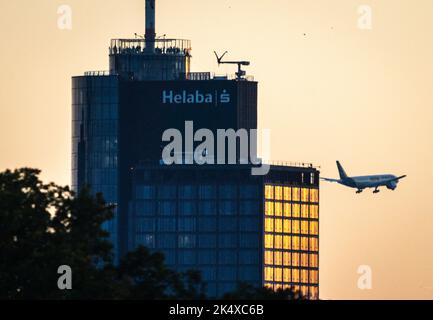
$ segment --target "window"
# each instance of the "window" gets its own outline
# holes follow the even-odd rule
[[[255,250],[241,250],[239,253],[239,263],[242,264],[258,264],[259,262],[259,255],[257,251]]]
[[[219,256],[218,260],[219,264],[237,264],[237,251],[233,250],[220,250],[219,252]]]
[[[162,185],[158,187],[158,198],[163,199],[176,199],[176,186],[172,185]]]
[[[158,237],[157,241],[159,249],[160,248],[176,248],[177,242],[177,238],[175,235],[171,234],[160,234]]]
[[[282,202],[275,202],[275,206],[274,210],[275,216],[282,216],[283,208]]]
[[[274,203],[269,201],[266,201],[265,204],[265,215],[272,216],[274,215]]]
[[[241,201],[240,204],[240,214],[243,215],[255,215],[260,211],[261,211],[258,201]]]
[[[258,248],[259,246],[259,238],[256,233],[253,233],[249,234],[241,233],[240,236],[240,247],[243,248]]]
[[[158,221],[158,231],[172,232],[176,231],[176,220],[172,218],[159,218]]]
[[[301,266],[303,267],[307,267],[309,266],[309,262],[308,255],[307,253],[302,253],[301,256]]]
[[[273,263],[273,252],[271,251],[265,250],[264,255],[264,260],[265,264],[272,265]]]
[[[292,207],[292,217],[297,218],[301,217],[300,216],[300,205],[298,204],[293,204]]]
[[[310,218],[314,219],[318,219],[319,217],[319,210],[318,205],[310,205]]]
[[[236,201],[221,201],[220,204],[220,214],[225,215],[235,215],[237,210],[236,205]]]
[[[315,251],[317,252],[319,247],[319,243],[318,238],[310,238],[310,251]]]
[[[139,199],[153,199],[155,196],[155,187],[153,186],[146,185],[140,186],[140,185],[136,187],[136,198]]]
[[[257,185],[245,185],[247,186],[243,186],[239,189],[240,191],[240,197],[244,199],[251,199],[258,198],[259,196],[259,189]]]
[[[273,273],[273,268],[271,267],[265,267],[264,270],[264,275],[265,281],[272,281],[274,280]]]
[[[282,219],[275,219],[275,232],[280,233],[284,232],[283,231]]]
[[[159,201],[158,204],[158,214],[161,215],[175,215],[176,211],[176,202],[172,201]]]
[[[290,250],[291,248],[291,238],[292,237],[284,235],[286,236],[283,236],[283,249],[287,249]]]
[[[219,247],[222,248],[233,248],[237,247],[237,234],[231,233],[220,233],[219,240]]]
[[[136,240],[137,244],[142,245],[149,248],[154,248],[155,246],[155,238],[153,234],[137,234],[136,236]]]
[[[273,248],[273,244],[274,236],[270,234],[265,234],[265,248],[271,248],[271,249]]]
[[[301,220],[301,233],[307,235],[309,232],[309,225],[308,221],[303,220],[302,222]]]
[[[275,186],[275,200],[283,200],[283,187],[281,186]]]
[[[266,185],[265,188],[265,199],[274,199],[274,187],[271,185]]]
[[[225,232],[232,232],[237,231],[237,220],[236,218],[226,217],[220,217],[219,222],[219,230]]]
[[[193,201],[180,201],[179,204],[179,214],[184,215],[192,215],[196,213],[196,203]]]
[[[300,232],[300,220],[292,220],[292,233],[299,234]]]
[[[283,261],[281,260],[283,260],[283,256],[281,251],[276,251],[274,254],[274,263],[275,265],[279,265],[281,266]]]
[[[300,270],[298,269],[292,269],[292,282],[298,283],[300,279]],[[296,291],[296,286],[295,289]],[[298,289],[299,291],[299,286]]]
[[[301,281],[302,283],[306,283],[307,285],[308,281],[308,270],[304,269],[302,270],[301,271]]]
[[[179,218],[178,223],[178,227],[180,232],[194,232],[196,229],[196,218]]]
[[[216,235],[200,235],[198,236],[199,246],[201,248],[215,248],[216,246]]]
[[[199,197],[202,199],[212,199],[216,198],[216,186],[212,185],[203,185],[199,186]]]
[[[239,219],[239,227],[241,231],[249,231],[251,232],[258,231],[260,223],[259,222],[259,218],[251,217],[252,218],[246,217],[241,217],[243,218]]]
[[[300,238],[299,236],[296,236],[292,237],[292,250],[300,250]]]
[[[214,201],[200,201],[199,204],[199,210],[198,214],[201,215],[216,215],[216,202]]]
[[[292,188],[290,187],[284,187],[283,190],[284,196],[284,200],[287,201],[291,201],[292,199],[291,192],[292,194]]]
[[[309,189],[307,188],[302,188],[301,191],[301,201],[304,202],[309,202]]]
[[[319,201],[319,189],[310,189],[310,201],[314,203],[318,203]]]
[[[270,218],[265,218],[265,231],[268,232],[273,232],[274,230],[274,219]]]
[[[284,219],[283,222],[283,232],[287,234],[291,233],[291,220],[287,219]]]
[[[286,282],[291,282],[291,278],[290,269],[288,268],[284,268],[283,271],[283,281]]]
[[[299,266],[300,264],[299,257],[299,253],[292,253],[292,266]]]
[[[233,185],[221,185],[219,188],[219,198],[222,199],[233,199],[237,198],[237,186]]]
[[[275,268],[274,279],[274,281],[279,282],[283,281],[282,280],[282,268]]]
[[[317,270],[310,270],[309,273],[309,282],[312,284],[317,284],[319,283],[319,279],[318,272]]]
[[[292,201],[300,201],[301,196],[300,192],[300,188],[292,188]]]
[[[179,188],[179,198],[184,199],[192,199],[196,198],[196,187],[192,185],[181,185]]]
[[[286,202],[286,204],[285,202],[283,206],[284,208],[284,216],[287,217],[291,217],[291,204]]]
[[[313,235],[318,235],[319,231],[319,225],[318,221],[311,221],[310,224],[310,234]]]
[[[282,249],[283,247],[282,238],[284,238],[280,235],[275,235],[274,238],[274,248],[277,249]]]
[[[301,240],[301,250],[303,250],[307,251],[308,249],[308,239],[310,239],[306,237],[302,237]]]
[[[153,232],[155,227],[155,223],[154,219],[141,218],[137,218],[136,221],[136,228],[137,232]]]
[[[178,244],[179,248],[191,248],[195,247],[195,235],[190,234],[186,234],[184,235],[179,235],[178,240]]]
[[[310,254],[310,260],[309,264],[311,264],[308,266],[312,267],[317,268],[319,267],[318,254]]]
[[[155,202],[153,201],[137,201],[135,202],[136,208],[136,214],[139,215],[155,215]]]
[[[286,266],[290,266],[291,264],[291,253],[289,252],[283,252],[283,265]]]
[[[318,287],[310,287],[310,298],[313,299],[319,299],[319,291]]]
[[[179,264],[188,265],[196,264],[196,252],[192,250],[180,250],[178,253],[178,262]]]
[[[308,205],[302,204],[301,207],[301,217],[304,218],[308,218],[309,216],[308,209]]]
[[[301,290],[300,291],[302,296],[304,297],[308,297],[308,286],[301,286]],[[301,282],[303,282],[302,280],[301,278]]]
[[[198,221],[199,224],[198,228],[200,232],[212,232],[216,231],[217,223],[217,219],[215,218],[199,218]]]

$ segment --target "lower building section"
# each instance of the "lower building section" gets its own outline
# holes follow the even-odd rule
[[[318,300],[319,270],[319,207],[318,188],[312,187],[297,187],[279,183],[271,184],[266,183],[265,189],[264,236],[264,280],[265,286],[275,289],[283,288],[292,288],[303,296]]]
[[[318,171],[313,168],[285,167],[272,167],[268,176],[252,176],[250,165],[180,165],[176,166],[146,165],[132,169],[132,192],[128,213],[128,250],[142,245],[164,253],[168,265],[178,271],[200,270],[207,285],[207,296],[219,297],[232,290],[242,281],[257,286],[268,286],[274,289],[292,287],[302,293],[305,297],[318,298]]]

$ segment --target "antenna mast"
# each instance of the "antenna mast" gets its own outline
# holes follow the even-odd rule
[[[244,76],[246,75],[246,71],[242,70],[242,66],[249,66],[251,62],[247,61],[222,61],[223,57],[229,52],[227,51],[226,51],[220,56],[219,57],[215,50],[214,52],[217,59],[218,65],[223,64],[234,64],[238,65],[238,71],[235,73],[237,77],[236,79],[239,81],[242,80],[244,80]]]
[[[146,48],[149,52],[154,53],[155,49],[155,40],[156,36],[155,27],[155,0],[146,0],[145,13],[145,36]]]

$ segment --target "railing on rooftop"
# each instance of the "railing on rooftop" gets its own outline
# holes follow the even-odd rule
[[[285,166],[294,167],[311,168],[320,169],[320,166],[316,166],[311,163],[305,162],[301,162],[283,161],[275,160],[272,160],[268,161],[264,161],[264,164],[267,164],[275,166]]]
[[[172,55],[191,56],[191,41],[183,39],[156,39],[151,42],[151,46],[148,48],[149,42],[141,38],[136,39],[112,39],[109,50],[110,54],[153,54]],[[152,52],[150,52],[146,49],[152,49]]]
[[[187,80],[195,81],[212,80],[237,80],[237,79],[236,75],[232,74],[216,74],[212,72],[191,72],[186,74],[184,73],[180,75],[180,79]],[[242,80],[250,81],[254,81],[254,77],[252,76],[247,76]]]
[[[86,76],[106,76],[110,75],[110,72],[106,70],[102,70],[104,71],[87,71],[83,74]]]

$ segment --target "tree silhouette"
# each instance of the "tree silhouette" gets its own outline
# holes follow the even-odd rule
[[[163,254],[140,247],[122,257],[118,265],[114,265],[112,248],[108,232],[103,229],[103,224],[113,218],[113,206],[107,205],[101,194],[92,195],[88,189],[83,189],[77,196],[67,187],[58,186],[53,183],[45,184],[39,179],[40,170],[24,168],[13,171],[7,170],[0,173],[0,299],[205,299],[205,286],[199,272],[192,270],[180,273],[170,269],[165,265]],[[237,290],[225,296],[226,299],[291,299],[297,297],[289,290],[276,292],[263,288],[255,288],[243,283]],[[72,290],[60,290],[57,283],[59,278],[58,268],[64,264],[72,269]]]

